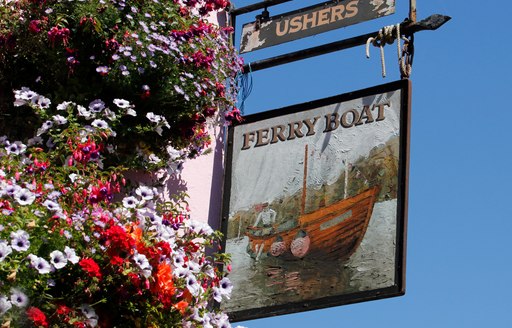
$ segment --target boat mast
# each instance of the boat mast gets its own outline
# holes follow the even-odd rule
[[[348,160],[346,159],[344,160],[345,170],[344,187],[344,194],[343,199],[346,199],[348,195],[348,179],[349,171]]]
[[[308,151],[308,146],[306,143],[305,147],[304,164],[303,184],[302,196],[301,207],[301,215],[304,215],[305,213],[306,194],[307,184],[307,179]]]

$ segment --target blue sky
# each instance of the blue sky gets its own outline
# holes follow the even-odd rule
[[[508,96],[512,94],[512,71],[509,59],[512,48],[507,27],[512,11],[512,3],[505,1],[464,1],[418,0],[418,18],[422,19],[434,13],[449,15],[453,19],[437,31],[416,33],[416,52],[412,76],[412,124],[411,128],[406,296],[238,323],[253,328],[300,327],[511,327],[512,258],[511,251],[512,218],[509,186],[512,186],[512,148],[510,144],[512,116]],[[253,73],[253,90],[245,105],[246,114],[263,111],[343,93],[393,81],[399,78],[395,46],[386,46],[387,78],[382,79],[378,48],[371,48],[371,59],[366,59],[363,46]],[[247,62],[374,31],[383,26],[401,22],[408,14],[408,1],[397,1],[397,13],[391,16],[291,43],[256,52],[245,56]],[[296,0],[291,3],[269,8],[272,15],[322,2]],[[232,0],[238,8],[258,1],[254,0]],[[253,21],[253,13],[243,19]]]

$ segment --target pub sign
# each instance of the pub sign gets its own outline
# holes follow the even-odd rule
[[[244,53],[307,37],[335,29],[352,25],[395,13],[395,0],[332,0],[327,2],[272,17],[267,20],[251,22],[244,25],[242,29],[242,35],[240,49],[240,53]]]
[[[228,274],[234,286],[231,299],[222,305],[233,321],[238,321],[401,295],[405,292],[405,229],[406,225],[410,87],[408,79],[371,88],[245,117],[243,123],[229,127],[223,212],[223,231],[226,237],[224,251],[232,255],[232,271]]]

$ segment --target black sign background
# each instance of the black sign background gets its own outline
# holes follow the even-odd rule
[[[377,5],[372,4],[370,1],[356,0],[343,0],[345,1],[334,0],[272,17],[267,21],[259,23],[254,22],[243,25],[240,52],[243,53],[276,45],[321,33],[343,27],[378,18],[387,15],[393,14],[395,10],[394,0],[391,5],[384,1]]]

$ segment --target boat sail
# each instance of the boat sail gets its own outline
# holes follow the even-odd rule
[[[286,259],[300,259],[306,257],[311,257],[339,259],[348,259],[359,246],[367,230],[375,202],[380,190],[380,186],[373,186],[352,197],[346,198],[330,205],[322,207],[310,213],[305,213],[308,149],[306,144],[304,167],[304,175],[300,215],[291,227],[289,222],[272,224],[268,226],[248,226],[246,233],[249,239],[248,252],[251,256],[257,259],[263,256],[267,256]]]

